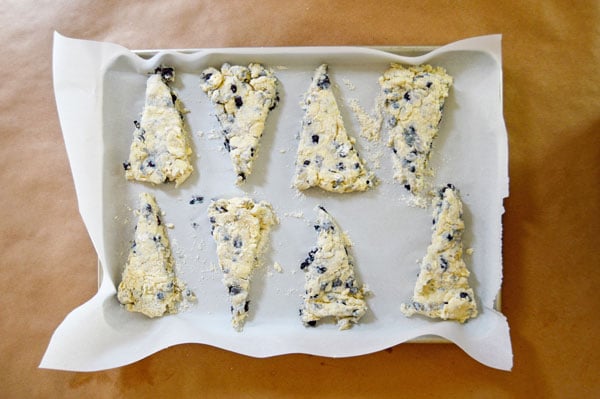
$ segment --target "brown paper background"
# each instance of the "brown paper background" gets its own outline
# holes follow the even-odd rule
[[[525,397],[600,397],[599,276],[600,232],[600,4],[596,1],[303,1],[162,1],[3,1],[0,10],[0,55],[2,75],[0,86],[0,174],[3,184],[0,190],[0,302],[0,398],[59,397],[323,397],[461,397],[502,398]],[[510,146],[510,197],[505,201],[503,312],[510,322],[514,354],[513,372],[495,371],[476,362],[454,345],[403,344],[374,354],[353,358],[333,359],[307,355],[287,355],[258,360],[200,344],[179,345],[129,366],[91,374],[37,369],[54,329],[72,309],[88,300],[97,291],[96,256],[77,210],[77,203],[53,97],[51,68],[52,30],[71,37],[114,42],[133,49],[250,46],[335,45],[440,45],[468,37],[493,33],[503,33],[504,103]]]

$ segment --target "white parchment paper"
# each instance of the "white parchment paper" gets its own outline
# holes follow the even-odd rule
[[[502,112],[501,36],[495,35],[462,40],[417,56],[407,48],[405,56],[369,48],[331,47],[208,49],[189,51],[160,51],[148,59],[116,44],[70,39],[55,33],[53,54],[55,95],[81,214],[102,264],[100,289],[90,300],[71,312],[56,330],[39,367],[83,371],[107,369],[131,363],[162,349],[179,343],[204,343],[258,358],[289,353],[306,353],[334,357],[365,355],[422,336],[438,336],[453,342],[482,364],[499,369],[511,370],[512,352],[507,319],[493,308],[502,282],[502,229],[503,199],[508,196],[507,139]],[[407,206],[402,187],[395,183],[385,136],[374,142],[361,135],[361,128],[351,103],[356,100],[366,111],[372,110],[379,89],[377,79],[392,61],[408,64],[429,63],[444,66],[454,79],[433,157],[437,184],[454,183],[461,191],[465,209],[465,245],[475,250],[465,261],[472,272],[470,282],[477,295],[481,315],[463,325],[455,322],[403,317],[398,307],[411,296],[419,266],[431,237],[431,210]],[[374,191],[354,194],[330,194],[315,190],[299,193],[291,187],[301,114],[300,102],[315,69],[323,61],[330,65],[330,75],[349,133],[357,139],[357,147],[381,182]],[[209,66],[220,66],[223,62],[238,63],[260,62],[273,67],[280,81],[280,103],[269,117],[254,172],[243,187],[237,188],[229,157],[225,151],[212,105],[199,87],[201,70]],[[162,63],[176,68],[175,89],[189,111],[186,118],[193,144],[195,173],[177,189],[172,185],[155,186],[125,181],[122,164],[127,158],[135,121],[142,111],[147,74]],[[199,301],[179,314],[151,320],[142,315],[127,312],[116,300],[116,291],[132,240],[138,192],[152,192],[165,213],[164,222],[175,225],[169,232],[178,274],[196,294]],[[298,315],[305,277],[298,267],[317,240],[312,226],[317,203],[326,207],[354,242],[352,250],[359,278],[371,288],[368,314],[350,330],[338,331],[334,323],[321,323],[315,328],[304,328]],[[206,213],[210,199],[240,195],[271,202],[281,222],[271,235],[271,244],[262,269],[256,273],[251,290],[250,316],[242,333],[231,329],[227,292],[222,283]],[[204,196],[204,203],[190,204],[192,196]]]

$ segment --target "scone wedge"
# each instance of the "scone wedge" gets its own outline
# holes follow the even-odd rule
[[[348,250],[351,245],[349,238],[340,228],[332,217],[323,207],[317,207],[318,216],[317,222],[314,227],[318,235],[316,247],[310,251],[307,258],[300,266],[305,273],[305,291],[303,307],[299,310],[304,325],[315,326],[318,320],[325,318],[334,318],[340,330],[349,329],[353,323],[358,323],[368,310],[365,298],[367,291],[365,286],[358,283],[355,274],[353,260]]]
[[[422,261],[420,271],[415,286],[413,296],[410,302],[401,305],[401,311],[408,316],[416,314],[421,314],[431,318],[439,318],[445,320],[455,320],[461,323],[477,316],[478,312],[474,293],[468,282],[469,272],[463,259],[463,245],[462,238],[464,227],[462,202],[457,189],[450,184],[438,190],[438,195],[433,214],[432,240]]]
[[[212,67],[203,71],[201,76],[202,80],[201,87],[216,108],[216,116],[221,126],[224,139],[224,145],[229,153],[238,185],[246,181],[247,177],[252,173],[254,161],[259,151],[260,140],[263,134],[268,114],[275,108],[279,100],[277,89],[278,80],[272,70],[260,64],[252,63],[247,66],[233,65],[226,63],[221,66],[220,70]]]
[[[161,218],[161,211],[154,197],[148,193],[141,193],[140,198],[140,205],[137,211],[138,217],[134,238],[118,289],[117,298],[129,311],[142,313],[151,318],[178,312],[183,301],[195,301],[195,296],[175,274],[174,265],[170,245],[165,226]]]
[[[435,138],[437,137],[446,98],[448,97],[453,80],[443,68],[429,65],[405,66],[398,64],[394,64],[378,79],[381,87],[381,108],[384,129],[389,131],[388,145],[393,149],[394,178],[417,199],[417,204],[424,206],[428,203],[425,198],[429,192],[429,177],[433,175],[430,163],[431,154]]]
[[[128,161],[123,162],[126,179],[157,184],[174,181],[177,187],[186,180],[193,171],[191,160],[192,151],[183,118],[184,108],[177,96],[171,89],[168,84],[174,80],[174,69],[169,67],[158,67],[147,81],[145,97],[145,104],[140,121],[134,121],[135,128]]]
[[[257,203],[250,199],[237,197],[230,199],[221,199],[211,202],[208,211],[209,220],[212,226],[211,233],[216,243],[218,263],[223,273],[223,282],[226,288],[230,299],[232,317],[231,319],[232,325],[238,332],[242,330],[249,311],[249,297],[250,285],[253,273],[261,264],[260,260],[267,244],[270,229],[279,222],[270,204],[264,201]]]
[[[334,95],[326,64],[322,64],[315,70],[311,85],[304,98],[303,106],[304,110],[296,161],[296,171],[293,186],[301,191],[313,187],[318,187],[327,191],[340,193],[358,191],[364,191],[374,186],[375,180],[374,174],[367,170],[355,147],[355,139],[349,136],[344,125],[340,111]]]

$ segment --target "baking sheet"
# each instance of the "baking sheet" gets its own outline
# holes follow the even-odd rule
[[[263,357],[289,353],[305,353],[335,357],[363,355],[425,335],[442,337],[456,343],[479,362],[505,371],[512,367],[512,354],[507,319],[493,307],[502,281],[501,243],[503,200],[508,194],[506,131],[502,115],[502,88],[500,35],[461,40],[417,57],[401,56],[380,50],[354,47],[200,49],[188,52],[161,51],[147,60],[118,45],[65,38],[56,33],[54,47],[54,79],[57,104],[82,216],[103,266],[100,289],[92,299],[72,312],[56,330],[40,367],[74,370],[99,370],[131,363],[166,347],[187,342],[205,343],[250,356]],[[466,260],[473,274],[470,281],[478,297],[481,315],[465,324],[435,321],[420,317],[406,318],[399,311],[399,305],[410,298],[421,259],[430,240],[431,210],[407,206],[402,187],[393,182],[389,149],[385,147],[385,136],[374,142],[363,137],[351,102],[356,101],[367,111],[372,110],[378,90],[377,79],[392,61],[410,64],[429,63],[444,66],[455,79],[432,159],[438,184],[453,183],[461,190],[465,207],[465,244],[475,250]],[[382,183],[373,191],[354,194],[329,194],[314,189],[301,194],[291,188],[297,139],[302,115],[300,102],[316,66],[323,62],[330,64],[330,75],[349,133],[357,139],[357,147]],[[209,66],[220,66],[224,62],[237,63],[261,62],[274,68],[280,82],[280,104],[269,116],[255,169],[244,187],[236,187],[229,157],[224,149],[212,105],[199,87],[201,70]],[[175,88],[189,112],[186,117],[195,154],[193,175],[181,186],[152,186],[124,181],[122,163],[126,160],[135,120],[143,109],[146,73],[162,63],[176,68]],[[165,213],[165,222],[175,225],[169,233],[179,275],[198,296],[198,303],[179,314],[151,320],[124,310],[116,299],[116,290],[132,238],[137,195],[141,190],[152,192]],[[304,328],[298,316],[305,277],[298,267],[317,239],[312,227],[317,203],[326,207],[352,239],[357,275],[370,287],[369,312],[353,329],[339,332],[333,323],[321,323],[315,328]],[[252,284],[250,316],[241,334],[231,329],[228,298],[222,283],[206,213],[210,199],[242,195],[271,202],[281,222],[271,235],[271,247]],[[189,204],[192,196],[204,196],[203,204]],[[282,266],[282,273],[273,268],[275,261]]]

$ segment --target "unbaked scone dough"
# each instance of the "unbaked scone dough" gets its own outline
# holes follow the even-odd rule
[[[232,325],[236,330],[241,331],[249,310],[249,291],[252,274],[259,267],[262,254],[268,241],[268,235],[272,226],[279,222],[270,204],[264,201],[257,203],[248,198],[232,198],[213,201],[208,208],[208,215],[212,228],[211,233],[216,243],[218,261],[223,274],[223,282],[227,289],[231,303]]]
[[[127,180],[134,180],[156,184],[174,181],[177,186],[184,182],[193,171],[190,159],[192,152],[183,120],[184,107],[167,83],[174,81],[174,69],[167,67],[160,67],[148,78],[145,96],[145,104],[140,122],[134,121],[135,127],[128,161],[123,164]]]
[[[347,133],[332,89],[330,79],[327,73],[327,65],[323,64],[316,69],[312,82],[305,96],[303,105],[304,111],[297,154],[294,186],[301,191],[315,186],[327,191],[338,192],[364,191],[373,186],[375,182],[373,174],[367,170],[355,147],[355,139],[350,137]]]
[[[236,184],[242,184],[252,172],[253,164],[259,150],[260,139],[263,134],[267,117],[270,111],[275,108],[279,100],[277,89],[278,80],[272,70],[260,64],[252,63],[247,66],[233,65],[224,63],[219,70],[213,67],[203,70],[201,87],[216,107],[216,116],[220,123],[224,137],[224,145],[230,155],[234,170],[237,176]]]
[[[393,149],[394,178],[416,197],[423,199],[429,190],[427,178],[434,174],[429,163],[434,140],[437,135],[442,117],[443,107],[453,81],[443,68],[428,65],[404,66],[394,63],[378,80],[381,87],[381,101],[380,108],[383,114],[383,127],[389,131],[389,138],[388,145]],[[421,205],[425,205],[426,201],[421,201]]]
[[[413,297],[409,303],[401,305],[401,311],[408,316],[420,314],[433,318],[440,318],[446,320],[456,320],[463,323],[470,318],[476,317],[478,313],[474,293],[468,282],[469,272],[463,259],[463,247],[462,236],[464,228],[462,203],[457,189],[450,184],[438,190],[438,196],[433,215],[433,225],[432,240],[422,261],[421,268],[414,290]]]
[[[339,227],[332,217],[322,206],[317,207],[318,216],[317,223],[314,227],[318,234],[316,247],[310,251],[307,258],[301,265],[301,269],[305,271],[305,288],[304,303],[300,313],[303,324],[314,326],[319,319],[331,317],[336,320],[340,330],[349,329],[353,323],[357,323],[367,311],[367,305],[365,299],[366,287],[357,283],[352,258],[349,254],[348,249],[351,245],[349,238]]]
[[[161,218],[161,211],[154,197],[147,193],[141,193],[140,198],[140,207],[136,212],[138,216],[134,238],[122,276],[122,280],[118,287],[118,299],[129,311],[142,313],[151,318],[157,317],[170,313],[177,313],[183,301],[195,301],[195,295],[175,276],[174,265],[170,245],[165,226]]]

